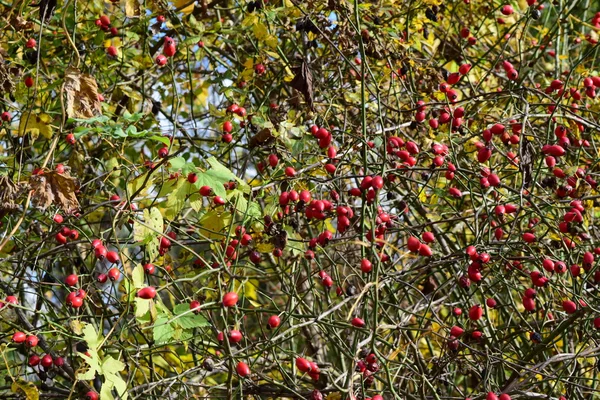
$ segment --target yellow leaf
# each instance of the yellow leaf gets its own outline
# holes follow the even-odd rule
[[[270,243],[266,242],[265,243],[261,243],[257,244],[256,249],[258,251],[261,253],[271,253],[274,249],[274,245]]]
[[[193,12],[194,8],[195,0],[173,0],[173,5],[175,6],[176,10],[180,11],[185,14],[190,14]]]
[[[268,35],[265,40],[265,42],[270,48],[275,49],[277,48],[278,42],[277,38],[273,35]]]
[[[18,379],[12,383],[11,388],[12,391],[17,394],[21,392],[25,394],[27,400],[39,400],[39,393],[37,388],[33,382],[30,382],[23,379]]]
[[[22,115],[20,120],[18,132],[18,136],[23,136],[29,132],[34,140],[40,135],[48,139],[52,137],[53,130],[51,124],[51,120],[52,120],[50,116],[42,113],[35,115],[31,113],[27,113]]]
[[[227,212],[220,213],[215,210],[207,212],[200,220],[199,234],[206,237],[213,239],[222,239],[224,235],[224,232],[222,232],[225,227],[230,225],[231,218],[231,214]]]
[[[125,12],[127,17],[130,18],[135,17],[139,17],[140,15],[140,5],[138,1],[139,0],[125,0]]]
[[[263,24],[259,22],[253,25],[253,31],[255,36],[259,41],[263,41],[267,38],[268,34],[268,32],[267,27]]]

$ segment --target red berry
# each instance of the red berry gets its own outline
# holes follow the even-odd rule
[[[32,38],[30,38],[26,43],[26,48],[35,48],[37,45],[36,40]]]
[[[146,299],[154,299],[157,293],[155,288],[151,286],[148,286],[138,290],[137,295],[139,298]]]
[[[306,373],[310,371],[312,369],[309,361],[301,357],[297,357],[299,358],[296,358],[295,364],[299,371]]]
[[[26,342],[27,346],[32,348],[37,346],[37,345],[39,341],[38,337],[34,335],[29,335],[28,337],[27,335]]]
[[[110,18],[108,16],[104,15],[103,14],[100,18],[100,21],[103,26],[110,26],[111,24]]]
[[[471,307],[469,311],[469,318],[474,321],[476,321],[480,319],[483,315],[483,308],[479,305],[475,305]]]
[[[507,5],[502,6],[501,11],[502,14],[507,16],[513,14],[514,12],[514,10],[512,6],[507,4]]]
[[[361,264],[361,271],[364,273],[368,273],[372,271],[372,263],[367,259],[362,259]]]
[[[111,281],[115,281],[119,279],[121,275],[121,273],[119,269],[117,268],[111,268],[108,272],[108,277]]]
[[[285,175],[288,177],[294,177],[296,174],[296,172],[294,168],[290,167],[286,167],[284,171]]]
[[[50,368],[53,364],[53,360],[51,355],[49,354],[45,354],[41,359],[40,363],[45,369]]]
[[[281,321],[279,316],[275,315],[272,315],[268,320],[268,327],[272,329],[276,328],[279,326]]]
[[[21,332],[15,332],[12,337],[12,341],[15,343],[19,344],[25,342],[25,341],[27,337],[25,333]]]
[[[236,366],[236,370],[237,374],[241,377],[245,377],[249,375],[250,374],[250,370],[249,366],[245,363],[243,362],[239,362]]]
[[[34,81],[32,77],[30,76],[26,76],[24,80],[26,87],[30,88],[34,85]]]
[[[155,267],[153,264],[149,263],[148,263],[143,266],[143,267],[145,274],[152,275],[153,275],[155,271]]]
[[[28,364],[29,366],[33,367],[37,366],[40,362],[40,358],[38,355],[34,354],[29,357]]]
[[[577,306],[575,302],[569,300],[565,300],[562,304],[563,310],[568,314],[572,314],[576,312],[577,308]]]
[[[363,319],[356,317],[351,320],[351,324],[355,327],[361,328],[365,326],[365,322]]]
[[[167,64],[167,59],[164,55],[160,54],[155,58],[155,62],[158,66],[162,66],[161,67]]]
[[[116,57],[118,53],[118,51],[116,47],[111,45],[106,50],[107,54],[112,57]]]
[[[72,275],[68,275],[65,279],[65,284],[69,286],[76,286],[78,282],[78,276],[75,274],[70,274]]]
[[[85,398],[87,400],[98,400],[99,397],[98,396],[97,392],[93,391],[90,391],[86,393]]]
[[[223,297],[222,303],[224,307],[232,307],[236,305],[239,299],[239,297],[237,293],[233,292],[228,292],[230,293],[226,293]]]
[[[117,252],[113,251],[110,251],[106,253],[106,259],[111,263],[115,263],[119,261],[119,256]]]

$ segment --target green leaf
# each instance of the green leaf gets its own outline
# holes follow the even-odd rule
[[[150,299],[144,299],[137,297],[135,299],[135,317],[138,318],[143,318],[150,310],[152,300]]]
[[[174,157],[170,159],[169,160],[169,165],[170,163],[169,170],[172,172],[176,172],[181,169],[185,168],[184,167],[187,163],[184,158],[179,156],[180,157]]]
[[[163,230],[163,225],[164,223],[162,215],[156,206],[150,209],[144,209],[143,214],[143,221],[136,220],[134,223],[134,240],[140,244],[147,244],[155,241]]]
[[[153,328],[153,338],[156,344],[167,343],[171,339],[172,339],[175,332],[175,328],[169,322],[169,316],[163,314],[157,318]]]
[[[193,187],[192,186],[187,179],[179,179],[175,188],[168,196],[166,205],[165,216],[168,219],[173,220],[179,213],[183,208],[184,204],[188,194],[192,192]]]
[[[93,350],[97,350],[99,345],[103,339],[101,334],[97,333],[93,325],[88,323],[85,326],[82,331],[84,340],[87,344],[89,348]]]
[[[173,308],[173,312],[177,316],[173,321],[173,323],[185,329],[191,329],[200,327],[211,326],[204,316],[198,314],[198,315],[190,311],[189,304],[185,303],[186,304],[179,304]]]
[[[133,285],[135,289],[139,289],[145,286],[144,283],[145,273],[142,264],[138,263],[132,272],[132,279]]]
[[[194,193],[189,197],[190,205],[194,211],[198,212],[201,208],[202,210],[203,202],[203,198],[198,193]]]
[[[152,135],[154,136],[150,136],[149,139],[152,140],[160,142],[168,146],[170,145],[170,139],[164,136]]]

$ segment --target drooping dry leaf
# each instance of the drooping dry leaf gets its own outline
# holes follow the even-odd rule
[[[32,198],[33,204],[41,209],[45,209],[53,203],[62,208],[66,213],[70,214],[79,208],[79,204],[75,193],[78,187],[78,183],[76,178],[71,177],[67,170],[61,174],[55,171],[48,171],[41,175],[35,175],[30,178],[30,184],[31,188],[34,192]]]
[[[15,85],[12,79],[9,70],[3,61],[3,58],[0,54],[0,97],[2,97],[6,94],[12,94],[15,89]]]
[[[0,176],[0,215],[2,217],[8,213],[12,212],[18,208],[16,201],[22,192],[22,188],[17,184],[16,184],[7,176]]]
[[[523,188],[529,188],[532,182],[533,178],[533,161],[535,153],[534,152],[533,146],[529,140],[522,141],[521,153],[520,158],[521,160],[519,165],[523,175]]]
[[[268,128],[264,128],[255,135],[249,139],[249,148],[251,149],[269,142],[275,137],[271,134],[271,130]]]
[[[12,27],[17,31],[28,30],[33,28],[33,22],[25,19],[19,15],[13,15],[10,20],[9,22]]]
[[[302,93],[306,102],[311,110],[314,110],[313,105],[313,78],[312,73],[309,67],[307,62],[303,59],[301,66],[294,68],[294,78],[291,82],[292,87]]]
[[[68,67],[65,73],[65,84],[64,88],[67,98],[67,102],[66,107],[68,116],[76,118],[90,118],[101,113],[101,104],[98,98],[98,87],[95,78],[87,74],[81,74],[77,68]]]
[[[140,15],[140,5],[138,1],[139,0],[125,0],[125,8],[126,16],[129,18],[135,17],[139,17]]]

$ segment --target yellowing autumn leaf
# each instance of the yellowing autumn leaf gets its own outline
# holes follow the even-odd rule
[[[254,25],[253,26],[253,31],[255,36],[259,41],[263,41],[267,38],[268,34],[268,32],[267,27],[263,24],[259,22]]]
[[[173,4],[178,12],[179,11],[185,14],[190,14],[193,12],[194,8],[195,0],[173,0]]]
[[[52,137],[53,129],[51,125],[52,120],[50,116],[42,113],[38,114],[26,113],[22,115],[20,121],[17,136],[23,136],[29,133],[35,141],[39,135],[41,135],[49,140]]]
[[[139,17],[140,15],[140,3],[136,0],[125,0],[125,12],[127,17],[130,18],[135,17]]]
[[[39,400],[39,393],[37,388],[33,382],[27,381],[23,379],[18,379],[12,383],[11,388],[12,391],[18,394],[22,392],[27,400]]]

